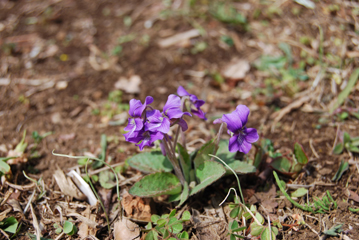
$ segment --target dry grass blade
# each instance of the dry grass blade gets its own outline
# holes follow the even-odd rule
[[[40,240],[42,235],[41,234],[40,226],[39,225],[37,220],[36,215],[32,206],[32,205],[30,201],[30,206],[33,222],[33,226],[36,232],[36,240]]]
[[[68,213],[66,216],[76,217],[77,218],[82,222],[86,224],[90,227],[93,228],[97,228],[95,227],[99,224],[98,223],[92,220],[77,213]]]

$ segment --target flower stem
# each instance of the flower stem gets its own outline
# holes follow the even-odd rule
[[[176,133],[176,134],[173,146],[175,150],[177,143],[180,131],[180,126],[178,126]]]
[[[174,151],[172,151],[173,149],[169,141],[169,138],[166,134],[165,137],[163,140],[163,144],[165,147],[167,153],[168,153],[167,155],[174,169],[176,175],[179,179],[182,185],[184,185],[185,181],[184,177],[177,159]]]

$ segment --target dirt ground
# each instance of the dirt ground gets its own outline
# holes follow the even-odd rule
[[[75,159],[54,156],[52,152],[78,156],[90,153],[97,155],[101,152],[100,140],[103,133],[107,136],[107,160],[111,164],[123,163],[126,159],[139,151],[137,147],[125,141],[123,135],[127,120],[128,101],[134,98],[144,101],[146,96],[154,96],[154,105],[162,107],[170,94],[175,93],[179,85],[206,101],[204,108],[209,120],[200,122],[196,119],[189,119],[188,142],[200,139],[208,140],[214,136],[218,127],[212,124],[214,119],[234,110],[238,104],[246,104],[252,112],[247,126],[257,128],[261,138],[271,139],[275,149],[285,153],[296,142],[301,143],[310,161],[296,179],[280,176],[288,183],[313,186],[309,188],[308,196],[322,198],[327,189],[338,203],[338,208],[326,214],[312,214],[301,211],[275,192],[271,194],[265,191],[275,182],[271,174],[263,179],[264,169],[259,169],[256,174],[241,176],[242,187],[247,200],[260,207],[267,198],[279,203],[269,215],[281,219],[283,227],[279,232],[278,239],[356,239],[359,234],[359,215],[347,209],[359,206],[358,188],[359,180],[357,155],[345,151],[339,155],[332,154],[334,144],[346,130],[352,137],[359,136],[358,119],[350,113],[359,111],[359,84],[355,85],[340,109],[330,115],[329,111],[354,70],[359,67],[359,3],[355,1],[313,1],[315,8],[311,9],[290,0],[272,1],[226,1],[222,4],[247,18],[245,24],[228,13],[220,15],[217,11],[223,5],[213,5],[217,1],[151,0],[147,1],[29,0],[0,0],[0,157],[5,157],[20,142],[25,129],[27,146],[25,153],[27,159],[11,165],[12,177],[8,182],[22,187],[32,183],[23,176],[23,171],[33,179],[42,179],[47,192],[42,199],[29,198],[36,188],[13,187],[2,180],[1,191],[0,220],[13,215],[22,225],[16,239],[29,239],[26,233],[36,234],[34,219],[35,215],[43,237],[53,239],[58,237],[52,224],[59,221],[60,210],[55,210],[60,201],[71,211],[85,215],[90,209],[86,201],[70,198],[61,193],[53,175],[58,168],[67,173],[72,169],[83,169]],[[228,206],[219,209],[215,204],[224,198],[229,185],[236,186],[234,177],[226,177],[200,193],[190,198],[183,208],[206,216],[225,230],[202,228],[192,222],[186,227],[192,239],[229,239],[226,233],[228,218],[220,218],[218,211],[225,212]],[[87,229],[87,234],[102,239],[114,239],[112,231],[108,232],[104,215],[100,208],[90,210],[99,227]],[[287,56],[286,65],[279,69],[263,69],[257,65],[262,56]],[[129,189],[142,174],[129,167],[122,175],[121,191]],[[176,206],[156,199],[151,201],[152,213],[162,214],[167,213]],[[95,184],[100,196],[108,200],[108,209],[117,202],[115,190],[104,190],[99,184]],[[306,80],[286,78],[284,68],[302,69],[307,76]],[[336,183],[331,180],[338,169],[341,160],[349,161],[349,168]],[[324,231],[339,223],[343,224],[343,232],[336,237],[324,235]],[[171,37],[191,30],[193,34],[166,45]],[[37,144],[31,134],[35,131],[41,134],[52,132]],[[298,226],[292,216],[296,213],[302,216],[306,224]],[[291,58],[279,46],[282,42],[290,46]],[[31,199],[33,211],[22,211]],[[76,234],[70,239],[85,239],[84,235]],[[227,69],[234,64],[238,64],[234,73]],[[343,119],[338,116],[347,111],[349,116]],[[18,209],[8,200],[17,200]],[[254,149],[248,156],[254,157]],[[81,225],[77,218],[77,226]]]

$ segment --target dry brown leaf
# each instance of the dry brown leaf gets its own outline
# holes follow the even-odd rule
[[[123,207],[127,217],[139,220],[146,221],[150,221],[151,219],[151,214],[150,199],[144,199],[130,195],[128,192],[125,192],[122,199],[122,205]]]
[[[54,176],[57,183],[59,187],[64,194],[75,198],[81,200],[86,200],[87,198],[84,194],[80,192],[80,191],[77,187],[72,181],[70,177],[67,178],[62,170],[59,169],[55,171]]]
[[[136,239],[140,239],[140,229],[138,225],[131,221],[126,218],[122,218],[115,222],[114,227],[114,239],[117,240],[123,240]]]
[[[123,90],[128,93],[139,93],[140,91],[140,85],[142,81],[139,75],[134,75],[129,78],[129,79],[122,77],[115,83],[115,88]]]
[[[356,201],[354,202],[359,202],[359,195],[357,193],[350,190],[348,190],[349,192],[349,199]]]
[[[22,213],[23,211],[20,205],[18,200],[14,199],[8,199],[7,204],[8,204],[12,207],[13,211],[14,212],[18,212]]]
[[[79,230],[77,234],[78,234],[81,239],[82,239],[88,236],[89,234],[89,225],[83,222],[82,221],[79,225]],[[90,215],[90,207],[88,206],[81,214],[91,221],[93,220],[89,219]]]
[[[243,79],[248,71],[250,70],[250,66],[248,62],[248,61],[241,59],[232,59],[232,61],[228,64],[227,64],[222,72],[224,77],[228,79],[237,80]]]

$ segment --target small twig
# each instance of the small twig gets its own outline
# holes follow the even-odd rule
[[[22,191],[27,191],[33,189],[36,185],[37,184],[33,182],[33,183],[26,185],[19,185],[13,184],[9,182],[6,181],[6,185],[10,186],[12,188]]]
[[[337,143],[339,133],[340,129],[340,124],[338,124],[336,134],[336,136],[333,144],[332,149],[330,153],[331,156]]]
[[[60,232],[62,233],[57,237],[53,240],[60,240],[65,233],[64,232]]]
[[[309,143],[310,147],[312,151],[316,158],[320,158],[318,154],[314,148],[313,144],[313,140],[311,139],[310,138]]]
[[[270,240],[272,240],[272,235],[271,232],[272,234],[271,228],[271,224],[269,215],[267,215],[268,222],[268,226],[269,230]]]
[[[320,240],[320,238],[319,233],[315,230],[309,225],[306,223],[305,222],[305,226],[306,226],[313,232],[317,235]]]
[[[7,235],[5,231],[3,231],[0,227],[0,232],[9,240],[10,240],[9,236]]]
[[[28,201],[28,202],[23,212],[25,214],[26,213],[29,206],[31,206],[31,203],[36,191],[37,190],[34,190]]]

